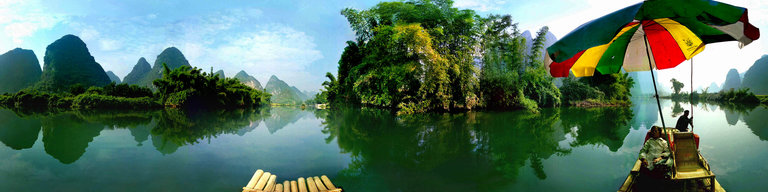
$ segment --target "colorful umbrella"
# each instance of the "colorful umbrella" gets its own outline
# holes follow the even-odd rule
[[[651,68],[662,69],[672,68],[684,61],[690,59],[704,49],[705,44],[726,41],[738,41],[740,48],[759,38],[759,30],[748,22],[747,9],[709,0],[648,0],[612,13],[582,25],[555,43],[547,49],[547,65],[553,77],[567,77],[570,69],[576,77],[591,76],[597,71],[602,74],[618,73],[623,68],[626,72],[651,70]]]

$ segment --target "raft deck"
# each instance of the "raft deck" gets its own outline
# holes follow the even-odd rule
[[[281,183],[277,183],[277,176],[269,172],[265,172],[259,168],[254,174],[245,187],[243,187],[243,192],[342,192],[341,188],[336,187],[326,175],[310,177],[304,178],[300,177],[296,180],[291,180],[293,181],[286,180]]]
[[[670,180],[652,183],[643,183],[646,185],[657,185],[657,189],[651,191],[670,191],[674,192],[681,191],[710,191],[709,188],[716,192],[725,192],[725,190],[714,177],[711,181],[707,179],[680,181]],[[629,174],[617,192],[628,192],[639,191],[637,186],[635,186],[638,182],[638,178],[641,166],[641,162],[638,158],[635,163]],[[665,130],[669,137],[672,142],[676,141],[673,135],[679,130],[667,127]],[[705,161],[703,157],[698,153],[699,158]],[[706,168],[709,169],[708,165]]]

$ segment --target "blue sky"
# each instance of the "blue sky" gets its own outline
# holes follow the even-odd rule
[[[353,34],[344,17],[339,14],[340,10],[347,7],[366,9],[380,1],[280,1],[274,0],[252,1],[192,1],[170,0],[125,1],[107,0],[96,1],[84,0],[48,1],[32,0],[0,0],[0,53],[18,47],[34,50],[41,62],[47,45],[66,34],[74,34],[84,40],[95,59],[107,70],[111,70],[122,78],[130,71],[140,57],[145,57],[151,64],[165,47],[175,46],[183,52],[192,65],[205,69],[224,70],[229,77],[243,69],[264,84],[273,73],[288,83],[304,90],[318,90],[326,72],[335,72],[338,60],[347,40],[353,40]],[[547,1],[511,0],[503,1],[471,0],[456,0],[455,7],[474,9],[482,16],[491,13],[512,15],[523,30],[536,30],[547,24],[556,36],[560,37],[581,24],[639,1],[569,0]],[[739,51],[735,43],[722,43],[708,46],[696,59],[696,84],[708,85],[713,81],[722,82],[728,69],[736,67],[741,72],[746,71],[753,62],[768,51],[763,38]],[[724,0],[728,3],[748,8],[753,25],[768,31],[768,2],[761,0],[744,0],[734,1]],[[688,77],[690,68],[680,67],[674,69],[661,71],[662,79],[679,76]]]

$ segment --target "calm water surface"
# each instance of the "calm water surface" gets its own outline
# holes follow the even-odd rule
[[[504,112],[475,112],[456,114],[429,114],[397,117],[383,110],[345,108],[317,111],[277,107],[256,110],[189,114],[178,111],[114,112],[107,111],[50,113],[16,112],[0,108],[0,191],[152,191],[239,191],[257,168],[278,174],[278,181],[325,174],[347,191],[615,191],[627,175],[637,156],[645,133],[651,125],[660,124],[655,100],[636,100],[633,107],[584,109],[574,108],[545,109],[537,115],[522,111]],[[698,104],[694,108],[694,131],[701,136],[701,151],[708,160],[720,183],[729,191],[763,191],[768,188],[768,116],[768,109],[763,107],[725,106]],[[683,109],[690,109],[690,104],[667,101],[662,101],[666,125],[672,126]]]

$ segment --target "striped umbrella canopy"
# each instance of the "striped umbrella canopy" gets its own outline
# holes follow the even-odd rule
[[[547,63],[550,73],[553,77],[567,77],[570,70],[576,77],[591,76],[597,71],[602,74],[619,73],[622,68],[627,72],[673,68],[704,50],[705,44],[728,41],[738,41],[740,48],[759,38],[759,29],[748,22],[747,9],[727,4],[709,0],[647,0],[612,13],[584,24],[568,34],[547,49]]]

